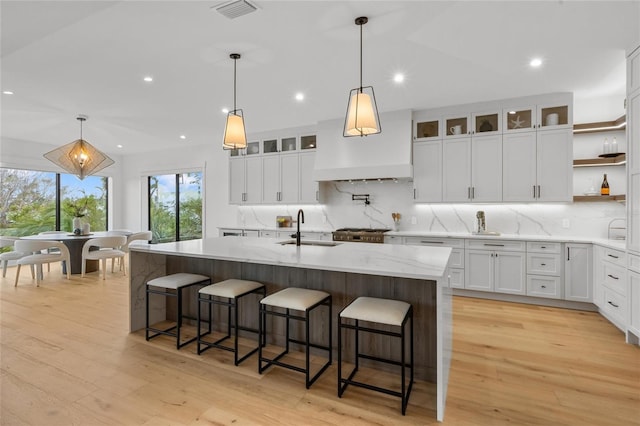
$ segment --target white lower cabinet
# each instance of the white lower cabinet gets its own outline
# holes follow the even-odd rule
[[[563,268],[561,243],[555,242],[527,242],[527,287],[526,294],[529,296],[559,299],[563,297],[562,279],[561,279]]]
[[[566,243],[564,252],[565,260],[564,264],[565,270],[564,295],[564,299],[573,301],[586,302],[592,302],[592,269],[591,265],[592,253],[592,244]]]
[[[527,295],[529,296],[559,299],[562,297],[561,277],[555,276],[549,276],[531,275],[527,274]]]
[[[465,255],[465,289],[523,295],[526,293],[526,285],[525,274],[526,268],[525,243],[513,241],[493,241],[489,242],[482,240],[466,240]]]
[[[628,303],[629,312],[628,316],[629,320],[627,330],[627,342],[630,343],[640,344],[640,256],[629,253],[628,286],[629,305]]]
[[[594,260],[597,264],[594,268],[594,302],[598,307],[601,313],[618,328],[625,332],[627,328],[629,307],[628,306],[628,287],[626,263],[627,259],[625,252],[605,247],[597,247]]]
[[[411,245],[415,245],[441,247],[451,247],[452,249],[449,266],[447,273],[449,277],[449,286],[453,288],[464,288],[465,284],[465,248],[465,243],[463,239],[447,238],[419,237],[406,237],[404,240],[404,244]],[[385,243],[393,240],[388,240],[385,236]]]

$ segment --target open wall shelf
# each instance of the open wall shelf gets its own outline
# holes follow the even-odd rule
[[[574,196],[573,199],[574,202],[595,202],[614,201],[618,201],[622,202],[626,201],[626,194],[620,195],[608,195],[602,196],[603,195],[589,196]]]
[[[603,157],[588,159],[577,159],[573,160],[573,167],[583,167],[606,166],[615,166],[622,165],[626,164],[626,153],[619,153],[618,155],[609,157]]]

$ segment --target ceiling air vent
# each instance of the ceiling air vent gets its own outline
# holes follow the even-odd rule
[[[215,8],[218,12],[230,19],[234,19],[241,16],[248,14],[257,10],[257,7],[245,0],[239,0],[235,1],[229,2]]]

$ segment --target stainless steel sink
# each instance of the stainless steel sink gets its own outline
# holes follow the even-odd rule
[[[331,241],[309,240],[304,240],[300,242],[300,245],[315,246],[322,246],[331,247],[339,245],[340,243],[335,242]],[[286,240],[288,241],[283,241],[278,243],[278,244],[283,245],[294,245],[296,244],[296,240]]]

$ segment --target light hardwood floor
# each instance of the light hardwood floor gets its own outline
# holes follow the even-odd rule
[[[176,352],[172,341],[163,337],[146,343],[143,333],[128,334],[128,283],[121,273],[108,274],[105,282],[95,273],[63,280],[58,266],[53,266],[38,289],[28,274],[22,274],[18,288],[14,288],[15,267],[0,282],[1,359],[0,392],[1,403],[0,420],[1,425],[181,425],[231,424],[338,425],[409,425],[436,424],[434,410],[434,386],[420,381],[415,386],[405,418],[399,414],[399,399],[349,387],[341,400],[336,397],[336,363],[307,391],[301,373],[274,368],[258,376],[255,355],[240,366],[234,368],[231,353],[213,349],[198,357],[193,344]],[[454,351],[444,425],[640,425],[640,349],[624,343],[623,335],[599,314],[467,298],[454,298]]]

